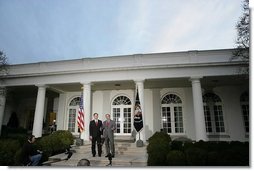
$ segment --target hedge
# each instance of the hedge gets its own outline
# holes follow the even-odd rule
[[[171,141],[170,137],[167,133],[161,132],[156,132],[148,141],[149,143],[147,147],[148,159],[148,166],[249,166],[249,142],[244,142],[234,141],[228,142],[224,141],[216,142],[204,141],[192,142],[187,141],[183,142],[179,141]]]
[[[148,160],[148,166],[157,166],[166,165],[167,161],[167,155],[170,149],[170,145],[171,139],[169,135],[167,133],[163,132],[156,132],[153,136],[149,138],[149,145],[147,146]]]
[[[64,152],[68,148],[73,144],[74,140],[73,135],[68,131],[60,130],[53,133],[43,137],[37,139],[35,143],[38,149],[42,150],[43,152],[43,157],[41,162],[47,161],[50,156]],[[22,134],[22,139],[19,140],[2,138],[0,140],[0,165],[3,166],[22,166],[21,159],[21,152],[23,145],[26,142],[23,140],[23,136]]]

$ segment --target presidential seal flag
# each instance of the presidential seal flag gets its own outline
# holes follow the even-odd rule
[[[142,111],[139,95],[138,88],[136,88],[136,96],[135,100],[134,113],[134,128],[135,128],[137,132],[140,132],[141,131],[143,127],[143,122]]]

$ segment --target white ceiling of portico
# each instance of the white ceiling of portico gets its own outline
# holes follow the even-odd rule
[[[144,88],[146,89],[159,88],[166,88],[187,87],[191,87],[191,81],[187,78],[170,78],[166,79],[157,79],[145,80],[144,84]],[[242,76],[238,75],[240,76],[231,76],[209,77],[205,77],[201,79],[201,83],[202,87],[213,87],[227,85],[239,85],[243,84],[248,85],[249,83],[247,79]],[[132,80],[128,81],[117,81],[99,82],[95,82],[91,84],[92,91],[101,90],[117,90],[134,89],[135,87],[135,82]],[[81,91],[82,84],[80,83],[73,83],[71,84],[59,84],[49,85],[50,89],[54,91],[64,92]]]
[[[240,85],[249,86],[249,82],[248,79],[242,76],[238,75],[238,76],[205,77],[201,79],[201,84],[202,88],[210,88],[219,86],[234,85]],[[163,88],[168,88],[187,87],[191,87],[191,81],[189,81],[189,78],[175,78],[171,79],[161,79],[145,80],[144,85],[144,89]],[[135,83],[132,79],[128,81],[121,81],[99,82],[94,82],[91,87],[92,91],[103,90],[118,90],[135,89]],[[72,92],[77,91],[77,92],[81,91],[82,83],[73,83],[71,84],[56,84],[48,85],[47,92],[47,96],[51,96],[55,97],[59,95],[59,93],[64,92]],[[21,86],[7,87],[8,95],[15,97],[21,96],[24,97],[36,97],[38,88],[32,85],[30,86]]]

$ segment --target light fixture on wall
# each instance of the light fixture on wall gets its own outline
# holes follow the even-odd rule
[[[122,84],[116,84],[114,85],[116,90],[119,90],[121,85]]]

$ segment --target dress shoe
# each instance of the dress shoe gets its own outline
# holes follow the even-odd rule
[[[107,157],[109,157],[109,155],[104,156]]]
[[[93,157],[95,157],[95,154],[93,154]]]
[[[101,157],[101,155],[98,156]]]

